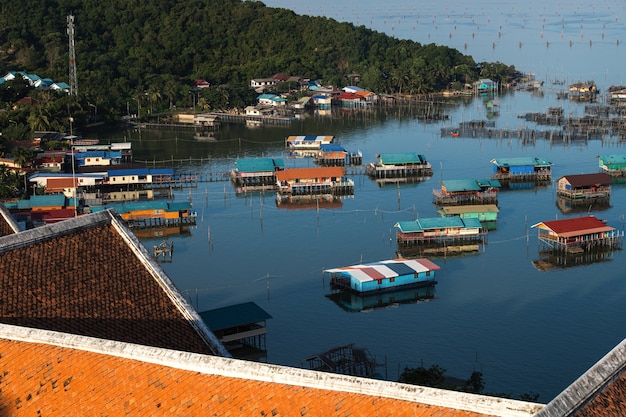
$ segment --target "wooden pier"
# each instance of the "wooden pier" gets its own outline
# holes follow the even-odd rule
[[[252,124],[263,125],[287,125],[291,123],[293,119],[291,117],[283,116],[270,116],[250,115],[227,113],[221,113],[208,113],[209,116],[215,117],[215,119],[221,123],[232,123],[254,125]]]
[[[195,225],[197,216],[195,212],[193,212],[188,215],[190,216],[173,218],[155,217],[135,218],[126,220],[127,225],[131,228],[146,228],[159,227],[157,228],[175,226],[191,225]]]

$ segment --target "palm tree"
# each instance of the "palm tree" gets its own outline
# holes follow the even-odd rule
[[[41,105],[37,106],[33,106],[30,113],[27,118],[27,121],[32,131],[43,131],[50,130],[51,122],[51,115],[48,109]]]
[[[169,102],[169,109],[172,109],[174,100],[176,98],[177,92],[177,84],[174,80],[170,79],[168,79],[164,84],[163,89],[164,94],[168,98]]]
[[[146,93],[146,95],[150,103],[150,112],[153,113],[153,105],[161,99],[161,94],[157,87],[153,84],[154,85],[151,85]]]

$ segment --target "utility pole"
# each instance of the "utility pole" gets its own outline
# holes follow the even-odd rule
[[[69,73],[70,95],[77,95],[78,93],[77,81],[76,66],[75,43],[74,40],[74,16],[70,14],[67,18],[67,32],[69,39]]]

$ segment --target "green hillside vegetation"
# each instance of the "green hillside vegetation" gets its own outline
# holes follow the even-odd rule
[[[29,90],[18,80],[0,86],[0,99],[7,112],[0,114],[0,127],[3,140],[24,139],[33,130],[69,130],[68,117],[72,115],[77,131],[88,122],[115,120],[128,113],[144,116],[198,104],[204,111],[241,107],[254,103],[257,94],[248,87],[251,78],[267,78],[279,72],[303,77],[340,87],[350,84],[348,74],[357,73],[361,75],[359,86],[379,93],[400,94],[426,94],[455,87],[482,77],[504,82],[516,76],[515,68],[499,63],[479,63],[451,48],[396,39],[366,28],[321,17],[300,16],[286,9],[267,8],[262,2],[233,0],[199,0],[179,1],[157,0],[27,0],[17,1],[0,0],[0,72],[21,71],[68,83],[68,57],[67,15],[74,15],[78,83],[76,96]],[[212,85],[194,97],[189,91],[195,79],[205,79]],[[38,104],[11,109],[16,100],[27,95],[40,100]]]

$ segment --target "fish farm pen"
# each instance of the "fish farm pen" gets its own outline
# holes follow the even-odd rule
[[[544,113],[532,112],[519,116],[519,118],[539,125],[560,127],[560,129],[550,129],[546,130],[526,128],[518,129],[512,129],[496,128],[494,121],[479,120],[460,123],[457,128],[447,127],[441,129],[441,137],[449,136],[471,138],[519,139],[524,142],[533,143],[537,140],[546,140],[557,143],[567,143],[594,140],[603,140],[611,137],[626,138],[626,120],[622,117],[626,113],[626,109],[614,106],[587,106],[585,109],[586,115],[579,117],[566,117],[562,108],[558,107],[551,107]]]

